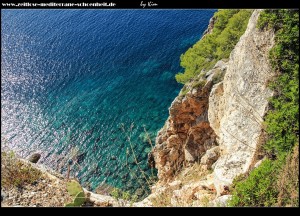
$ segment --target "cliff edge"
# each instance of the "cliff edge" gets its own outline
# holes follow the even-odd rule
[[[197,164],[201,167],[198,171],[206,174],[193,181],[198,183],[192,187],[190,193],[195,203],[197,192],[204,189],[206,194],[215,194],[209,197],[210,201],[223,195],[228,196],[228,189],[235,177],[248,171],[259,159],[259,148],[263,138],[263,120],[268,108],[268,98],[272,96],[272,91],[267,88],[267,82],[274,75],[268,59],[268,54],[274,43],[274,33],[271,29],[262,31],[256,28],[259,15],[262,10],[254,10],[250,18],[245,32],[231,53],[228,61],[224,60],[219,61],[214,67],[205,74],[197,77],[185,86],[180,95],[176,97],[169,109],[170,114],[163,128],[159,131],[156,141],[156,146],[152,152],[158,172],[159,182],[153,188],[153,194],[160,194],[175,184],[176,189],[169,193],[171,199],[180,194],[180,190],[186,194],[185,186],[177,182],[179,174]],[[223,81],[219,82],[221,76],[225,76]]]

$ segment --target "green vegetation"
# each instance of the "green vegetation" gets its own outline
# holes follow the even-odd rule
[[[85,201],[86,200],[84,192],[81,186],[77,181],[73,180],[69,181],[71,182],[67,182],[67,190],[70,195],[73,199],[73,202],[65,205],[66,207],[70,207],[81,206]]]
[[[262,163],[258,168],[253,170],[246,178],[241,178],[235,181],[235,185],[233,191],[233,197],[229,204],[232,206],[299,206],[299,149],[298,145],[299,141],[299,73],[299,10],[291,10],[283,9],[281,10],[266,10],[261,13],[258,24],[258,28],[262,29],[267,28],[271,28],[275,30],[275,45],[270,51],[269,58],[276,75],[273,80],[270,81],[269,86],[274,92],[274,96],[270,99],[270,109],[265,118],[266,131],[268,136],[264,148],[269,158]]]
[[[83,190],[80,184],[76,181],[74,180],[69,181],[71,182],[67,182],[67,190],[70,195],[70,196],[74,198],[78,193],[83,191]]]
[[[179,94],[179,95],[183,97],[184,96],[187,94],[189,90],[186,85],[184,85]]]
[[[259,27],[261,28],[267,25],[270,28],[274,28],[276,32],[276,45],[270,50],[270,60],[273,67],[277,74],[274,80],[270,83],[269,87],[275,92],[275,96],[270,100],[271,108],[266,117],[265,123],[266,122],[269,139],[265,147],[271,152],[276,155],[289,152],[293,147],[299,138],[298,131],[299,133],[299,49],[299,12],[296,10],[266,10],[261,16]]]
[[[118,188],[114,188],[110,194],[112,197],[119,201],[121,199],[126,200],[124,201],[128,201],[132,204],[138,200],[138,196],[136,194],[132,195],[131,196],[130,192],[126,191],[122,191],[122,190]]]
[[[29,164],[25,163],[18,159],[12,151],[10,152],[1,152],[1,187],[8,189],[15,187],[21,188],[26,184],[32,184],[38,181],[41,177],[41,172],[33,167]]]
[[[196,82],[193,82],[192,87],[192,88],[196,88],[201,87],[201,88],[204,87],[205,83],[206,85],[206,81],[204,80],[200,80]]]
[[[214,16],[216,19],[212,32],[204,37],[203,39],[197,42],[194,46],[187,50],[185,54],[181,55],[181,66],[185,69],[184,73],[177,73],[176,78],[177,82],[186,83],[197,75],[201,73],[202,70],[207,70],[211,69],[218,60],[229,57],[230,53],[238,41],[240,37],[244,32],[251,14],[252,10],[225,9],[217,11]]]
[[[237,206],[272,206],[276,204],[276,198],[277,192],[274,186],[275,182],[274,181],[274,176],[276,176],[276,169],[271,160],[267,159],[256,169],[253,170],[250,175],[246,179],[239,182],[237,181],[235,186],[233,186],[235,189],[232,200],[230,201],[230,205]]]
[[[64,206],[66,207],[78,207],[82,205],[85,201],[86,200],[84,192],[82,191],[83,192],[79,192],[75,197],[72,203],[69,203]]]

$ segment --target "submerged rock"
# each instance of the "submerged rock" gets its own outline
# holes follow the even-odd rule
[[[79,164],[82,163],[86,156],[86,152],[80,154],[76,157],[77,159],[77,161]]]

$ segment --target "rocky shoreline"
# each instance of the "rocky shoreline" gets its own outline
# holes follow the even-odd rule
[[[8,189],[1,186],[1,207],[64,207],[66,203],[70,203],[72,199],[67,190],[66,184],[70,179],[65,178],[60,174],[51,169],[40,164],[35,164],[27,160],[20,158],[15,157],[14,159],[23,164],[30,166],[31,169],[39,171],[41,174],[38,180],[37,180],[32,183],[26,183],[21,187],[11,187]],[[121,199],[117,200],[110,196],[103,195],[94,193],[83,188],[86,198],[86,202],[81,206],[86,207],[97,207],[120,206],[130,206],[129,203]],[[2,169],[5,169],[5,165],[2,164]]]

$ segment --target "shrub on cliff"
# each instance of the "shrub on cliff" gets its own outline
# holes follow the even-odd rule
[[[34,168],[29,164],[27,164],[16,158],[13,152],[1,152],[1,187],[8,189],[12,187],[18,187],[20,188],[24,186],[24,184],[31,184],[40,179],[41,175],[40,171]]]
[[[299,145],[296,145],[293,151],[288,154],[287,157],[281,154],[281,157],[274,161],[268,159],[262,162],[260,166],[252,171],[247,178],[236,178],[233,184],[233,196],[229,203],[230,206],[298,206],[299,204]]]
[[[275,187],[276,181],[275,183],[274,179],[277,173],[276,168],[270,160],[265,160],[259,167],[251,172],[248,178],[239,182],[237,182],[234,188],[233,196],[229,203],[230,206],[274,206],[276,203],[276,199],[278,192]]]
[[[267,10],[261,14],[260,22],[257,24],[261,28],[267,26],[274,29],[276,31],[276,35],[275,39],[276,43],[274,47],[270,50],[270,61],[272,66],[276,73],[274,80],[270,82],[269,87],[274,91],[275,95],[270,101],[270,110],[267,114],[265,124],[266,122],[269,139],[266,145],[267,149],[276,155],[285,153],[290,151],[299,138],[299,55],[299,10],[285,10]]]
[[[230,53],[238,41],[240,37],[244,32],[246,28],[247,24],[253,10],[250,10],[224,9],[226,10],[220,10],[215,13],[216,20],[214,24],[212,32],[199,41],[192,47],[185,52],[181,57],[181,66],[185,69],[184,73],[177,73],[176,78],[177,82],[185,83],[200,73],[203,69],[207,70],[211,68],[218,60],[229,57]]]

